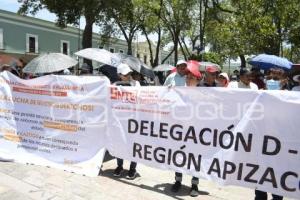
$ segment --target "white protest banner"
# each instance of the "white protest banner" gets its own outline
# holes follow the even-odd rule
[[[151,166],[176,171],[211,180],[223,185],[237,185],[261,190],[288,197],[299,198],[300,146],[300,125],[299,121],[300,105],[300,93],[285,91],[254,91],[243,89],[184,87],[167,88],[163,87],[117,87],[111,86],[111,110],[108,144],[107,149],[115,156]]]
[[[97,176],[101,165],[105,150],[105,133],[107,129],[107,105],[108,87],[109,83],[108,79],[94,76],[90,77],[60,76],[46,76],[30,80],[23,80],[10,74],[12,73],[3,72],[0,76],[0,157],[13,160],[24,163],[32,163],[46,166],[50,166],[90,176]]]

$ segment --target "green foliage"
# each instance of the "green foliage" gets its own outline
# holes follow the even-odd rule
[[[216,8],[210,8],[210,16],[207,29],[207,39],[212,45],[214,51],[232,56],[247,55],[262,53],[268,53],[278,55],[282,55],[282,46],[284,42],[293,43],[293,46],[298,46],[297,42],[300,35],[300,31],[296,31],[299,26],[300,17],[300,0],[278,0],[274,1],[268,0],[255,0],[251,1],[247,0],[224,0],[219,6],[232,11],[233,12],[226,12]]]
[[[190,53],[193,49],[197,40],[202,44],[210,45],[212,54],[204,55],[204,59],[213,59],[212,62],[216,62],[221,64],[225,57],[235,58],[241,56],[262,53],[267,53],[286,56],[296,63],[299,59],[300,39],[300,0],[294,0],[195,0],[131,0],[129,1],[117,0],[18,0],[22,5],[19,10],[20,14],[35,13],[44,7],[57,15],[57,24],[62,27],[68,24],[76,24],[81,16],[85,16],[88,27],[84,34],[91,34],[91,28],[94,23],[101,25],[102,29],[103,38],[107,40],[111,36],[118,36],[123,35],[128,44],[128,52],[131,53],[131,44],[137,32],[142,32],[146,37],[150,34],[158,34],[158,46],[162,47],[172,41],[176,62],[179,46],[182,46],[181,52]],[[85,40],[92,40],[88,36]],[[190,41],[190,44],[186,44],[185,41]],[[85,43],[84,47],[90,45]],[[288,45],[288,49],[283,48]]]

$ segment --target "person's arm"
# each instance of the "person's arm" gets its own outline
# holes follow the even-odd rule
[[[167,86],[171,85],[171,79],[172,81],[171,77],[171,73],[166,79],[163,85],[163,86]]]

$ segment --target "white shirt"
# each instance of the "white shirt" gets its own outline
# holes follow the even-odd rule
[[[233,81],[229,83],[227,87],[228,88],[242,88],[247,89],[258,90],[258,86],[254,83],[250,82],[250,84],[249,85],[245,85],[243,82],[239,81],[240,82],[234,81]]]
[[[300,91],[300,86],[294,86],[292,89],[292,91]]]
[[[164,86],[185,86],[186,84],[186,77],[184,76],[179,75],[177,72],[173,72],[175,73],[171,73],[166,79],[164,83]]]

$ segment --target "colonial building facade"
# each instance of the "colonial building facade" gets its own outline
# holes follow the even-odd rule
[[[74,57],[74,53],[81,49],[82,35],[83,31],[78,28],[70,26],[63,29],[58,27],[52,22],[39,19],[32,17],[24,16],[11,12],[0,10],[0,54],[10,54],[16,57],[28,58],[30,59],[37,56],[42,53],[53,52],[60,52]],[[93,32],[92,43],[92,48],[103,48],[115,53],[127,53],[127,44],[124,40],[113,38],[110,43],[101,44],[101,35]],[[136,42],[133,46],[133,51],[135,56],[140,57],[140,59],[150,66],[150,54],[145,45],[141,43],[141,46]],[[171,55],[165,63],[174,64],[173,58]],[[161,56],[167,55],[167,51],[162,51]],[[141,48],[135,48],[139,46]]]

